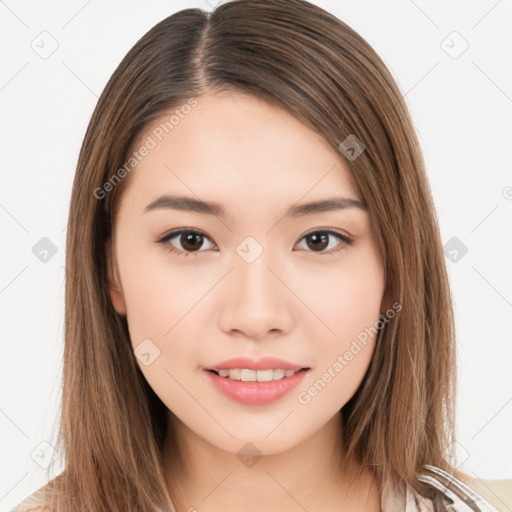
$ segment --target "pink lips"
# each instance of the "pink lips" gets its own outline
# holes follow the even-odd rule
[[[267,405],[279,399],[294,388],[299,385],[309,368],[291,363],[280,359],[270,357],[266,357],[256,361],[246,358],[237,358],[224,361],[205,370],[205,373],[215,387],[220,391],[231,399],[239,403],[250,405]],[[279,380],[267,382],[248,382],[232,380],[226,377],[222,377],[210,370],[231,369],[235,368],[257,370],[273,369],[296,370],[295,374],[289,377],[285,377]]]
[[[240,357],[227,360],[207,368],[216,370],[223,369],[231,369],[235,368],[257,370],[274,369],[295,370],[299,370],[308,366],[304,365],[297,365],[284,360],[272,357],[266,357],[256,360],[244,357]]]

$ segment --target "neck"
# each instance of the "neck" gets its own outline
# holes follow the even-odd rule
[[[171,496],[178,512],[187,511],[220,511],[227,512],[244,510],[244,512],[293,510],[354,511],[359,510],[380,511],[380,495],[376,480],[369,470],[360,465],[348,464],[344,458],[344,446],[341,434],[341,415],[337,414],[321,429],[294,447],[284,452],[243,460],[237,455],[218,448],[195,434],[172,415],[180,453],[178,457],[166,458],[166,476]]]

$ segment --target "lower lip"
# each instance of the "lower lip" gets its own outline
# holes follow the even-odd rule
[[[230,398],[240,403],[250,405],[266,405],[274,402],[299,385],[308,370],[301,370],[289,377],[285,377],[279,380],[266,382],[259,382],[253,381],[249,382],[232,380],[226,377],[222,377],[210,371],[206,371],[214,386],[220,391]]]

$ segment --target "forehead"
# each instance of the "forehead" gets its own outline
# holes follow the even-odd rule
[[[210,198],[222,203],[264,207],[275,201],[289,205],[303,198],[311,200],[338,194],[355,199],[360,199],[349,169],[339,153],[335,150],[318,134],[284,110],[251,96],[230,93],[226,94],[211,94],[198,97],[194,107],[180,110],[179,105],[149,124],[140,135],[132,149],[136,151],[145,145],[151,147],[134,167],[126,194],[147,202],[164,193],[184,193],[202,198]]]

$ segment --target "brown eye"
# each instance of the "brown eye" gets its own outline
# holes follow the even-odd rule
[[[301,240],[306,240],[306,248],[311,250],[313,252],[329,254],[335,253],[344,249],[348,246],[352,245],[353,240],[333,230],[318,230],[305,235]],[[329,242],[334,238],[338,239],[339,243],[336,245]],[[330,247],[330,252],[325,250]]]
[[[195,233],[190,233],[186,234],[179,234],[179,240],[183,248],[187,251],[195,251],[201,248],[203,244],[203,236]]]
[[[169,251],[181,255],[187,256],[192,253],[197,252],[205,252],[201,248],[203,247],[205,240],[210,240],[206,235],[198,231],[190,230],[181,230],[170,233],[156,242],[161,243],[167,246]],[[210,248],[215,246],[212,242]]]
[[[323,251],[328,246],[329,240],[329,235],[324,233],[315,233],[307,236],[304,238],[310,242],[307,242],[308,247],[316,251],[316,250]]]

